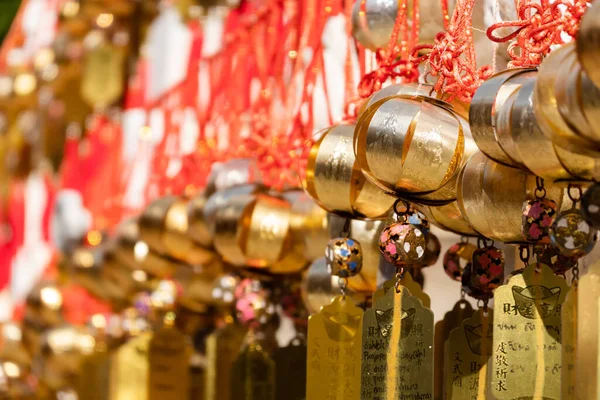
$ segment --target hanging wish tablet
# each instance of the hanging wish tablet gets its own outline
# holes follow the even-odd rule
[[[444,399],[444,374],[446,369],[451,367],[444,362],[445,355],[444,348],[451,331],[459,327],[464,320],[471,317],[475,312],[469,302],[462,298],[454,305],[453,309],[446,313],[443,320],[438,321],[435,325],[434,344],[434,363],[435,367],[434,376],[434,399],[439,400]]]
[[[248,330],[230,316],[225,318],[226,324],[209,335],[206,340],[206,356],[207,360],[205,392],[204,395],[205,400],[229,399],[231,396],[230,391],[230,387],[232,366],[239,353]]]
[[[411,294],[421,300],[423,304],[426,308],[430,308],[431,301],[429,296],[424,292],[421,286],[418,282],[415,282],[412,276],[409,272],[404,272],[400,281],[401,285],[409,290]],[[388,280],[383,283],[381,288],[374,293],[372,297],[372,301],[375,302],[380,298],[385,296],[388,291],[396,286],[396,280]]]
[[[500,400],[509,400],[522,398],[541,399],[559,399],[561,390],[561,308],[569,288],[564,279],[555,275],[549,267],[544,264],[535,263],[527,266],[521,274],[512,275],[507,284],[497,288],[494,293],[494,302],[495,308],[494,321],[492,365],[490,385],[490,392],[493,398]]]
[[[350,297],[341,295],[334,298],[331,304],[323,307],[320,312],[311,316],[308,323],[307,385],[306,399],[349,400],[360,400],[360,373],[362,333],[362,321],[363,311],[354,305]]]
[[[577,372],[576,365],[577,336],[578,330],[577,324],[578,318],[578,298],[579,286],[575,280],[569,291],[561,308],[561,322],[562,326],[561,339],[561,362],[562,366],[561,381],[561,400],[573,400],[577,399],[576,392]]]
[[[479,308],[471,318],[462,321],[460,326],[451,332],[445,346],[445,393],[444,400],[460,400],[467,399],[484,400],[488,399],[486,380],[488,368],[488,361],[492,355],[493,321],[492,308],[486,310]]]
[[[433,312],[424,306],[422,301],[411,294],[407,288],[399,284],[393,289],[388,290],[384,297],[377,299],[371,309],[365,312],[363,319],[362,337],[361,400],[386,399],[411,398],[433,398]]]

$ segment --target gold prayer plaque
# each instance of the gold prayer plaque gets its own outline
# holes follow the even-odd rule
[[[275,396],[276,400],[306,400],[306,378],[307,356],[307,347],[303,338],[294,338],[286,347],[282,347],[275,350],[273,357],[275,363],[276,373],[275,372],[276,391]]]
[[[231,382],[231,372],[233,364],[239,353],[247,332],[246,328],[236,323],[227,323],[226,325],[209,335],[206,340],[206,355],[207,361],[205,395],[205,400],[210,400],[229,399],[231,396],[230,392]]]
[[[434,334],[434,363],[435,367],[434,374],[434,399],[439,400],[444,399],[444,374],[446,367],[444,360],[444,348],[451,331],[461,326],[462,321],[471,317],[475,312],[468,301],[461,299],[455,305],[452,310],[446,313],[443,320],[438,321],[435,325]]]
[[[400,286],[396,289],[388,290],[385,296],[377,299],[371,309],[365,312],[363,319],[361,390],[361,400],[387,400],[403,398],[426,399],[433,399],[433,324],[433,312],[424,306],[422,301],[411,294],[406,287]]]
[[[76,387],[78,400],[107,400],[109,397],[109,388],[106,383],[109,381],[110,367],[110,355],[105,351],[96,351],[93,353],[85,356],[82,361],[80,368],[81,373],[78,377]]]
[[[598,351],[600,347],[598,343],[600,336],[598,333],[599,315],[598,300],[600,297],[600,260],[589,266],[588,272],[583,275],[579,280],[578,285],[578,305],[582,306],[577,308],[577,345],[575,351],[576,356],[575,373],[577,377],[575,384],[576,390],[576,399],[597,399],[600,386],[598,376]]]
[[[250,343],[239,355],[235,361],[232,369],[231,394],[231,400],[275,400],[275,366],[273,361],[268,353],[260,344],[254,343]]]
[[[354,305],[350,297],[338,296],[333,299],[331,304],[323,307],[319,313],[311,316],[308,323],[307,385],[306,398],[318,400],[360,400],[360,375],[362,332],[362,321],[363,311]]]
[[[185,335],[172,326],[163,326],[156,331],[150,341],[148,357],[149,361],[148,400],[183,399],[189,397],[189,368],[191,352],[191,346]]]
[[[147,399],[148,393],[147,388],[149,364],[148,361],[148,351],[151,333],[144,333],[139,336],[132,339],[121,347],[113,356],[111,363],[112,368],[111,371],[110,384],[111,400]]]
[[[562,326],[561,341],[561,345],[562,357],[561,361],[562,367],[561,400],[573,400],[577,399],[575,391],[575,385],[577,381],[576,367],[577,331],[578,295],[578,285],[575,281],[566,297],[561,309],[561,322]]]
[[[470,318],[463,321],[460,326],[452,331],[446,343],[445,366],[445,400],[487,400],[487,378],[488,362],[492,353],[493,316],[491,308],[485,313],[481,308]]]
[[[405,272],[401,280],[400,279],[400,284],[409,290],[411,294],[421,300],[425,307],[430,308],[431,301],[429,296],[424,292],[421,286],[418,282],[415,282],[413,278],[409,272]],[[372,301],[376,302],[378,298],[384,297],[387,292],[396,285],[396,280],[392,279],[393,280],[388,280],[383,283],[381,288],[374,293],[372,297]]]
[[[496,289],[494,295],[495,312],[494,317],[493,347],[491,375],[489,391],[495,399],[503,400],[524,399],[548,400],[552,399],[559,400],[561,391],[561,308],[569,288],[563,278],[556,276],[548,266],[535,263],[526,267],[521,274],[512,276],[507,284]]]
[[[82,77],[81,88],[81,96],[90,106],[103,108],[107,107],[119,99],[123,91],[124,75],[124,67],[125,53],[113,46],[107,43],[102,43],[85,55]]]

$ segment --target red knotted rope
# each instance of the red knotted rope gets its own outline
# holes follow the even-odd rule
[[[484,80],[488,78],[493,72],[491,66],[485,66],[477,68],[472,31],[472,14],[475,0],[458,0],[450,22],[446,30],[437,34],[433,45],[421,45],[415,47],[412,54],[413,60],[417,63],[428,61],[430,67],[429,76],[439,77],[434,86],[435,91],[443,91],[464,101],[470,101],[474,93]],[[429,54],[422,56],[418,56],[418,52],[429,48]]]
[[[539,65],[543,59],[551,50],[552,45],[563,44],[562,31],[574,38],[578,30],[580,21],[587,8],[587,0],[556,0],[552,2],[548,0],[542,0],[538,3],[531,0],[516,0],[515,4],[517,12],[518,20],[498,23],[494,24],[487,29],[487,37],[494,42],[505,42],[516,39],[508,48],[508,53],[512,60],[508,67],[529,67]],[[517,28],[513,33],[503,37],[499,37],[494,34],[496,30],[508,27]]]
[[[376,53],[377,69],[363,76],[359,85],[358,91],[360,96],[364,98],[368,97],[381,88],[384,83],[389,79],[393,81],[413,82],[417,81],[419,76],[418,65],[409,59],[410,51],[418,42],[420,13],[419,15],[419,0],[413,0],[413,9],[412,26],[410,30],[408,28],[407,5],[406,0],[401,0],[399,3],[394,27],[386,50],[382,49],[378,49]],[[366,0],[357,0],[361,2],[361,11],[366,13]],[[402,39],[400,43],[397,42],[400,37]]]

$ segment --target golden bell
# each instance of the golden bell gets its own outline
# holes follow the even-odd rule
[[[212,291],[214,282],[219,276],[223,275],[223,265],[219,262],[214,262],[209,266],[202,266],[190,267],[186,265],[180,265],[174,273],[172,279],[178,283],[181,290],[180,297],[176,300],[179,304],[192,311],[199,313],[206,313],[211,305],[215,305],[215,300],[212,295]]]
[[[464,217],[459,209],[457,201],[455,201],[445,205],[433,207],[434,206],[422,206],[418,208],[426,215],[430,222],[440,228],[460,235],[471,236],[476,236],[478,234]]]
[[[319,312],[322,307],[330,304],[333,298],[341,294],[341,289],[339,285],[339,277],[330,275],[325,258],[324,256],[315,260],[309,267],[305,273],[302,283],[302,296],[306,307],[311,314]],[[370,293],[364,292],[357,292],[347,287],[345,291],[346,295],[353,299],[357,304],[361,304],[365,303]]]
[[[148,275],[162,279],[172,275],[175,269],[177,264],[171,260],[164,257],[151,250],[147,243],[140,239],[138,222],[137,219],[128,219],[120,224],[116,232],[115,243],[112,253],[114,257],[117,261],[133,270],[141,270],[147,273]]]
[[[113,304],[124,300],[125,294],[123,289],[103,277],[103,270],[105,263],[106,250],[101,246],[87,247],[83,246],[74,250],[71,259],[72,271],[73,280],[87,290],[89,293],[98,298]]]
[[[215,204],[222,200],[222,196],[212,197],[218,193],[229,192],[226,190],[234,187],[251,188],[258,190],[264,189],[260,185],[256,185],[260,178],[260,173],[255,160],[247,159],[234,159],[223,163],[215,163],[212,167],[206,187],[191,199],[188,206],[188,218],[189,222],[188,233],[196,243],[204,247],[211,248],[213,241],[211,227],[211,222],[214,212]]]
[[[318,206],[316,202],[303,191],[299,190],[292,190],[282,194],[283,197],[290,202],[291,206],[290,213],[290,226],[292,237],[292,241],[298,252],[303,255],[308,262],[322,256],[323,251],[329,240],[329,230],[327,212],[322,208]]]
[[[229,177],[224,181],[233,186],[221,184],[226,188],[216,191],[216,182],[214,182],[203,191],[199,193],[191,199],[188,205],[188,222],[189,220],[188,232],[189,236],[197,243],[202,246],[209,248],[213,246],[215,215],[218,208],[223,207],[229,198],[236,195],[257,193],[267,191],[264,186],[257,184],[247,183],[239,185],[233,185],[234,180],[231,177],[234,171],[223,171],[224,176]],[[214,181],[218,180],[215,176]]]
[[[522,206],[525,201],[535,198],[536,176],[519,169],[506,166],[498,163],[488,158],[482,153],[478,152],[471,157],[461,172],[457,183],[458,205],[463,215],[477,232],[493,240],[516,243],[524,242],[521,231],[522,225]],[[555,185],[547,183],[545,187],[547,198],[555,201],[559,208],[563,203],[564,190]]]
[[[594,180],[600,177],[600,159],[575,153],[555,145],[541,132],[537,119],[534,113],[533,98],[535,82],[531,81],[521,86],[518,90],[512,93],[499,113],[497,131],[502,136],[510,137],[513,143],[512,152],[512,157],[520,162],[531,172],[551,182],[570,181],[585,181]]]
[[[575,153],[597,158],[600,154],[600,140],[595,136],[589,137],[590,133],[578,129],[586,127],[571,126],[565,119],[560,110],[557,99],[557,82],[567,78],[558,74],[560,67],[567,63],[574,50],[574,43],[570,42],[551,52],[544,60],[538,72],[533,96],[534,112],[541,131],[556,145]]]
[[[365,100],[358,111],[358,118],[365,112],[368,107],[381,100],[389,97],[400,96],[407,96],[412,98],[425,97],[430,98],[432,101],[439,100],[441,105],[446,107],[450,104],[454,111],[468,121],[469,115],[469,104],[461,101],[456,98],[450,99],[450,95],[435,91],[433,85],[424,83],[404,83],[402,84],[393,84],[385,87],[374,93]]]
[[[596,86],[600,87],[600,71],[597,69],[600,64],[600,42],[598,38],[600,37],[600,26],[598,22],[600,19],[600,9],[596,5],[593,7],[589,7],[585,13],[581,21],[577,38],[576,43],[577,56],[584,69]]]
[[[214,253],[195,244],[188,234],[188,217],[187,212],[188,204],[184,199],[172,196],[167,196],[156,200],[149,204],[142,214],[139,219],[139,227],[140,239],[147,243],[151,249],[161,254],[169,256],[181,261],[191,264],[201,264],[209,262],[214,256]]]
[[[324,209],[330,212],[355,218],[367,218],[374,219],[381,218],[388,214],[396,198],[387,194],[367,180],[359,168],[354,154],[353,145],[354,125],[342,124],[327,129],[311,148],[307,163],[304,186],[307,193]]]
[[[456,200],[455,182],[460,168],[471,154],[477,149],[471,137],[468,123],[442,101],[422,96],[394,96],[381,99],[367,108],[357,122],[354,138],[354,148],[358,165],[369,180],[388,192],[418,203],[443,204]]]
[[[536,73],[535,69],[528,69],[514,69],[502,71],[487,79],[474,94],[469,113],[469,121],[473,138],[481,151],[490,158],[497,162],[516,167],[522,167],[521,161],[513,158],[512,143],[505,139],[511,136],[501,135],[497,128],[497,120],[498,114],[511,94],[516,91],[526,82],[535,79]]]
[[[291,207],[289,202],[280,197],[268,194],[241,194],[230,197],[224,204],[217,208],[215,215],[215,248],[228,263],[240,267],[249,267],[263,269],[268,268],[271,273],[287,273],[300,271],[306,264],[306,259],[294,249],[292,240],[291,217]]]

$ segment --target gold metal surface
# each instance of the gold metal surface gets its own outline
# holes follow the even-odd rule
[[[581,66],[577,58],[575,51],[570,51],[566,57],[557,74],[560,78],[556,79],[555,93],[558,108],[561,115],[573,130],[590,139],[595,141],[593,128],[583,112],[583,108],[584,104],[580,101],[581,81]],[[597,90],[593,84],[591,90]]]
[[[358,167],[354,153],[353,146],[354,125],[343,125],[334,126],[323,132],[321,138],[312,146],[307,163],[305,187],[308,194],[322,207],[330,212],[352,215],[358,217],[379,218],[388,213],[394,201],[393,197],[385,193],[366,179]]]
[[[471,317],[475,312],[469,302],[463,299],[458,301],[451,310],[445,314],[443,320],[438,321],[435,325],[434,334],[434,400],[440,400],[444,399],[444,381],[446,372],[450,371],[450,364],[445,363],[445,344],[452,330],[461,326],[462,321]]]
[[[445,205],[437,206],[427,206],[419,207],[420,210],[427,216],[431,223],[442,229],[462,235],[475,236],[477,233],[463,216],[458,205],[458,201],[454,201]]]
[[[451,106],[454,111],[466,120],[469,118],[469,104],[461,101],[455,98],[448,102],[449,96],[443,93],[435,91],[433,85],[424,83],[404,83],[400,84],[394,84],[384,87],[373,94],[364,101],[358,113],[359,118],[369,106],[382,99],[399,95],[411,98],[424,97],[428,97],[434,100],[440,100],[439,104],[446,107]]]
[[[304,339],[298,337],[293,339],[287,346],[277,348],[274,352],[273,357],[276,372],[275,379],[276,390],[275,397],[276,400],[306,400],[306,382],[307,360],[307,347]]]
[[[453,177],[460,165],[465,152],[469,153],[475,146],[468,136],[468,124],[461,121],[459,116],[447,108],[439,106],[426,97],[412,98],[396,96],[382,99],[371,105],[360,118],[355,129],[354,146],[358,163],[369,179],[391,193],[401,193],[422,194],[434,192],[442,187]],[[438,200],[453,200],[445,198]]]
[[[110,386],[111,400],[148,399],[148,379],[149,367],[148,354],[149,344],[151,337],[151,333],[145,333],[130,340],[115,352],[112,357],[111,364]]]
[[[561,362],[562,366],[561,371],[561,400],[573,400],[578,399],[576,392],[576,383],[578,379],[576,360],[576,352],[578,345],[578,318],[579,296],[579,289],[577,281],[573,283],[561,308],[561,322],[562,326],[561,339]]]
[[[220,262],[214,262],[209,265],[191,268],[186,265],[178,265],[171,278],[178,283],[181,291],[178,298],[178,303],[189,309],[199,313],[206,313],[209,305],[213,305],[215,301],[212,295],[212,290],[215,280],[224,273],[223,266]]]
[[[599,38],[600,32],[600,7],[589,7],[582,18],[576,42],[576,47],[578,58],[591,80],[600,88],[600,71],[598,67],[600,64],[600,42]]]
[[[204,213],[208,197],[205,191],[201,191],[191,199],[188,204],[188,233],[195,242],[205,247],[212,247],[212,237],[209,226],[206,223]]]
[[[325,247],[330,239],[327,212],[316,204],[316,202],[303,191],[290,191],[282,194],[291,204],[290,226],[293,242],[298,252],[304,256],[307,261],[311,261],[322,256]]]
[[[373,307],[364,313],[362,331],[361,399],[385,398],[396,399],[401,397],[420,398],[433,398],[433,348],[434,330],[433,313],[405,287],[399,285],[398,288],[388,290],[385,296],[375,301]]]
[[[87,52],[84,57],[83,63],[81,87],[81,96],[90,106],[101,108],[106,108],[116,101],[122,94],[124,85],[123,83],[125,75],[124,69],[125,53],[122,49],[105,42]]]
[[[148,350],[148,400],[183,399],[189,396],[189,371],[190,357],[192,352],[191,345],[188,338],[180,332],[173,326],[166,324],[155,332],[150,340]]]
[[[577,378],[575,382],[577,399],[589,399],[596,398],[600,386],[598,378],[600,371],[598,368],[599,332],[599,325],[600,320],[599,315],[600,307],[598,303],[600,296],[600,262],[597,261],[591,265],[587,273],[581,277],[578,283],[577,320],[577,345],[575,350],[576,358],[576,370]]]
[[[150,248],[162,254],[168,255],[182,261],[194,264],[200,264],[208,262],[214,257],[213,253],[195,244],[187,234],[188,227],[187,204],[185,200],[172,196],[166,196],[158,199],[149,204],[140,217],[139,222],[138,221],[140,238],[149,245]]]
[[[557,78],[557,72],[562,65],[574,49],[574,43],[570,42],[560,47],[546,57],[539,70],[535,87],[533,101],[535,115],[541,130],[555,145],[559,146],[578,154],[587,155],[591,157],[597,157],[600,153],[600,143],[597,143],[582,136],[568,125],[560,113],[558,108],[555,90],[556,88],[556,81],[565,77]]]
[[[491,397],[488,394],[487,375],[489,367],[488,362],[493,352],[492,344],[493,330],[493,311],[490,307],[485,313],[483,309],[477,310],[471,318],[463,320],[460,326],[451,331],[445,345],[446,352],[444,361],[445,369],[445,394],[444,399],[451,400],[461,400],[465,399],[486,400]]]
[[[474,94],[469,113],[469,121],[473,138],[483,153],[498,162],[516,167],[520,166],[520,161],[514,159],[507,149],[502,146],[501,142],[507,143],[505,139],[500,139],[500,132],[496,131],[497,115],[511,94],[527,81],[535,78],[535,69],[512,69],[499,72],[486,80]]]
[[[589,78],[585,71],[580,72],[578,84],[572,89],[577,95],[576,101],[589,124],[590,131],[586,131],[586,136],[597,143],[600,141],[600,90]]]
[[[548,266],[541,264],[531,264],[523,270],[522,274],[513,275],[506,284],[496,289],[494,293],[494,303],[495,307],[494,322],[492,365],[490,379],[490,392],[493,398],[500,400],[512,400],[518,398],[541,399],[559,399],[561,390],[560,378],[561,374],[561,323],[560,310],[569,289],[564,279],[555,275]]]
[[[462,172],[457,187],[458,195],[458,205],[463,215],[470,223],[476,231],[489,238],[506,242],[523,242],[521,231],[522,206],[525,201],[533,199],[536,186],[535,176],[521,170],[496,163],[481,153],[477,153],[470,159]],[[548,183],[545,186],[548,198],[554,200],[560,209],[563,196],[563,189]]]
[[[247,331],[245,327],[231,321],[208,336],[206,340],[206,357],[207,361],[206,372],[206,383],[205,387],[204,400],[211,400],[230,399],[231,370],[234,362],[238,355]]]
[[[255,200],[255,196],[251,194],[243,194],[230,197],[225,204],[217,209],[215,213],[214,226],[214,244],[215,248],[224,260],[235,266],[244,266],[246,260],[245,255],[242,249],[242,244],[246,239],[244,231],[242,228],[243,224],[247,224],[251,217],[246,210]]]
[[[334,299],[330,305],[323,307],[319,313],[309,317],[308,328],[307,383],[306,399],[357,400],[361,399],[360,386],[360,375],[362,332],[362,319],[363,311],[354,305],[350,299],[339,296]]]
[[[515,144],[515,152],[529,170],[542,178],[552,181],[585,180],[600,176],[600,162],[595,158],[578,154],[554,145],[540,130],[533,109],[533,100],[534,82],[526,82],[516,94],[510,116],[510,133]]]
[[[247,226],[248,231],[246,235],[246,240],[241,244],[242,250],[245,253],[247,265],[254,267],[263,268],[274,264],[283,258],[290,249],[291,245],[290,226],[290,204],[285,200],[270,196],[264,195],[257,195],[251,207],[247,212],[250,213],[250,220]],[[297,260],[301,269],[305,264],[304,260],[300,259],[302,255],[298,255]]]
[[[231,394],[231,400],[255,400],[253,399],[275,400],[275,367],[274,363],[266,349],[259,344],[255,343],[249,343],[247,347],[240,352],[232,367]]]

